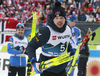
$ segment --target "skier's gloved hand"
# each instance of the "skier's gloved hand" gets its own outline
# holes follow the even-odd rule
[[[22,45],[19,50],[21,51],[21,54],[26,54],[27,56],[27,53],[24,47]]]
[[[96,37],[96,33],[94,31],[92,34],[92,39],[91,39],[93,42],[95,35]]]
[[[37,61],[35,57],[32,57],[30,60],[30,61],[32,64],[36,73],[39,74],[43,73],[41,71],[40,73],[36,67],[36,63]]]
[[[24,51],[24,47],[22,46],[21,45],[19,50],[21,51]]]
[[[71,53],[70,54],[70,55],[74,55],[76,51],[76,49],[74,48],[70,48]]]
[[[83,44],[84,44],[89,41],[90,37],[89,39],[87,35],[84,35],[84,39],[82,39]]]
[[[18,46],[16,46],[15,49],[18,50],[21,48]]]
[[[21,51],[21,54],[26,54],[27,56],[27,52],[25,51]]]

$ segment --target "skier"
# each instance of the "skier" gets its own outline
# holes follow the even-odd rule
[[[67,23],[71,28],[72,36],[70,42],[71,45],[74,51],[73,50],[73,54],[74,54],[76,50],[79,43],[80,43],[81,37],[81,30],[77,27],[75,26],[76,22],[76,17],[73,15],[69,15],[67,18]],[[74,70],[71,72],[72,73],[68,75],[70,76],[74,76]],[[76,63],[78,63],[79,60],[78,59]]]
[[[44,72],[40,72],[38,69],[37,71],[36,64],[38,60],[36,58],[36,49],[40,47],[41,45],[42,47],[42,53],[41,53],[39,58],[39,62],[48,60],[49,59],[59,56],[66,51],[67,52],[70,52],[71,45],[69,43],[68,48],[67,45],[70,41],[71,34],[71,30],[69,26],[67,26],[66,17],[65,9],[62,6],[61,8],[61,4],[60,2],[56,2],[55,5],[52,10],[52,20],[47,23],[48,25],[44,27],[42,27],[40,28],[38,33],[35,36],[28,44],[27,48],[26,49],[28,53],[29,58],[33,66],[36,73],[39,74],[41,75],[39,76],[66,76],[66,71],[65,69],[67,65],[67,63],[62,64],[58,66],[52,67],[43,71]],[[66,50],[67,48],[67,51]]]
[[[8,76],[16,76],[17,71],[18,72],[18,76],[25,76],[26,72],[26,58],[25,54],[27,54],[25,50],[26,46],[27,48],[28,41],[26,37],[24,37],[24,33],[25,29],[24,25],[22,23],[18,23],[16,27],[16,31],[15,35],[9,38],[9,41],[7,46],[7,50],[8,52],[11,56],[10,55],[10,60],[9,67]]]
[[[89,51],[88,42],[90,40],[88,40],[81,51],[80,50],[80,54],[78,66],[78,76],[86,76],[86,67],[89,55]]]

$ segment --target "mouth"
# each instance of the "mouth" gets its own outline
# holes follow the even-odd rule
[[[22,33],[19,33],[19,35],[22,35]]]
[[[56,24],[59,25],[57,26],[62,27],[62,23],[61,22]]]

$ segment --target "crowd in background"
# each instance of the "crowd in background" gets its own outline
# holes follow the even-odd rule
[[[52,8],[54,4],[56,1],[60,1],[62,5],[63,8],[64,6],[66,13],[66,19],[68,15],[72,14],[76,16],[77,20],[78,21],[93,22],[100,22],[100,0],[11,0],[11,3],[9,2],[10,0],[0,0],[0,21],[5,20],[8,18],[13,18],[17,20],[22,22],[23,24],[27,23],[31,23],[32,21],[32,11],[36,11],[37,13],[37,24],[42,23],[45,25],[46,23],[47,15],[52,12]]]

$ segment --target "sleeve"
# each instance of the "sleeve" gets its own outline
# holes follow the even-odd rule
[[[76,50],[75,48],[74,50],[69,42],[68,48],[68,52],[71,52],[70,55],[74,55]]]
[[[7,50],[9,54],[21,54],[21,51],[14,48],[13,45],[13,37],[11,37],[10,36],[9,41],[7,45]]]
[[[77,45],[80,43],[81,39],[81,30],[79,28],[76,33],[78,34],[76,46]]]
[[[43,45],[48,41],[50,36],[50,32],[48,28],[46,27],[42,27],[38,30],[40,31],[34,36],[36,37],[32,37],[34,38],[29,42],[27,47],[26,50],[28,53],[29,59],[33,58],[31,57],[36,57],[36,49]]]

